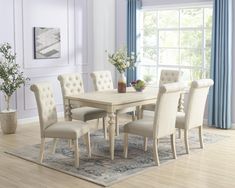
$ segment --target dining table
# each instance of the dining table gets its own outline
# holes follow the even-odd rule
[[[147,87],[141,92],[135,91],[132,87],[128,87],[126,93],[118,93],[116,89],[109,90],[103,91],[88,92],[76,95],[71,95],[65,97],[68,102],[67,113],[68,118],[67,119],[71,121],[72,119],[71,115],[71,111],[73,104],[79,104],[79,106],[85,106],[99,108],[105,110],[109,119],[108,123],[109,125],[109,140],[110,156],[112,161],[114,159],[115,137],[115,121],[116,111],[122,109],[132,107],[137,107],[137,119],[141,118],[141,106],[151,104],[156,104],[158,93],[158,88]],[[183,111],[183,101],[184,103],[183,97],[185,92],[182,90],[179,101],[178,111]]]

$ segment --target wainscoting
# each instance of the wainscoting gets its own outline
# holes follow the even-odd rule
[[[1,26],[1,32],[0,39],[0,43],[9,42],[13,47],[17,55],[16,61],[22,68],[25,73],[32,80],[25,86],[18,90],[12,101],[12,107],[17,109],[19,119],[27,118],[37,116],[36,103],[33,94],[29,89],[31,83],[50,81],[53,85],[58,112],[62,110],[62,99],[59,82],[57,80],[58,74],[77,72],[81,73],[83,76],[85,89],[88,90],[92,89],[89,79],[89,73],[92,68],[89,56],[89,37],[91,24],[88,24],[89,5],[90,1],[84,0],[42,0],[38,1],[32,0],[0,0],[0,22],[5,24]],[[53,59],[33,59],[33,27],[55,27],[60,28],[61,36],[61,58]],[[0,97],[0,110],[4,109],[4,100],[2,94]]]

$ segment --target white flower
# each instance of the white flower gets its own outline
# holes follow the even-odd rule
[[[133,67],[135,62],[135,57],[136,57],[134,52],[131,52],[130,57],[127,55],[127,51],[126,48],[120,48],[122,49],[118,49],[114,54],[108,54],[108,58],[109,62],[115,66],[120,73],[125,71],[128,67]]]

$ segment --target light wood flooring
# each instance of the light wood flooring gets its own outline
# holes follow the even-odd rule
[[[153,187],[158,188],[235,188],[235,130],[222,130],[206,128],[205,131],[212,132],[219,134],[229,135],[230,137],[223,140],[215,144],[205,145],[205,149],[198,152],[189,154],[172,161],[159,167],[155,167],[135,176],[134,176],[112,186],[111,187],[116,188],[120,187],[125,188],[149,188]],[[4,153],[4,151],[13,148],[18,148],[27,145],[31,145],[40,143],[39,130],[39,125],[35,122],[34,124],[20,125],[17,130],[17,133],[13,135],[3,135],[0,131],[0,188],[81,188],[94,188],[99,186],[80,179],[35,164]]]

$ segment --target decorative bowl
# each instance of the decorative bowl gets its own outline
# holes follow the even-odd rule
[[[146,83],[142,80],[135,80],[137,81],[133,81],[132,80],[131,85],[137,92],[141,92],[145,89],[146,85]]]

